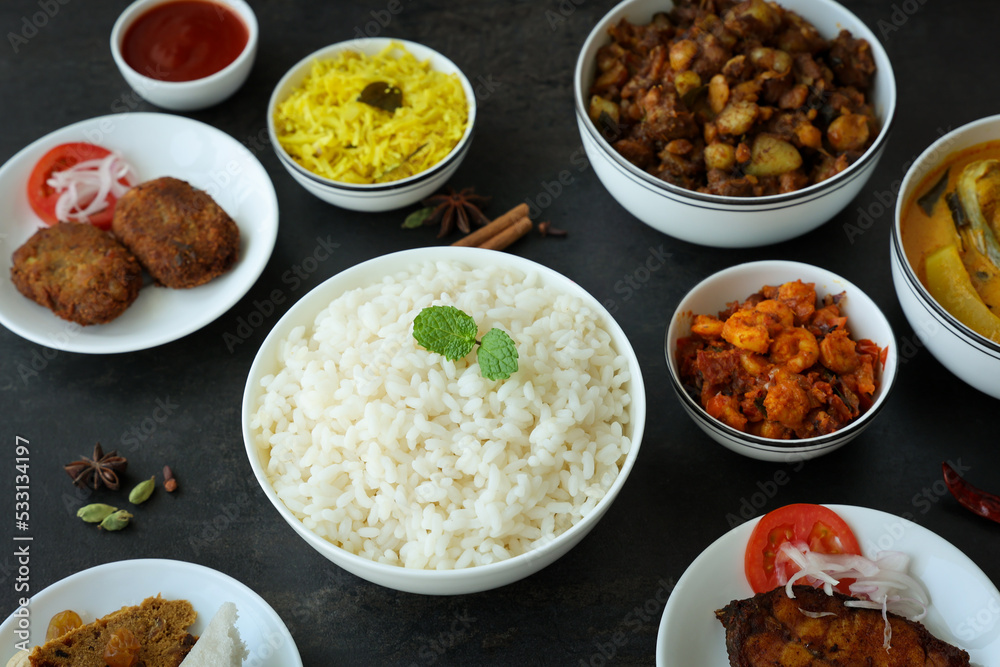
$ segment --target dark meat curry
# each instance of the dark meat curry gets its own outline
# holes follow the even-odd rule
[[[643,170],[671,184],[711,194],[734,196],[761,196],[791,192],[834,176],[859,158],[878,135],[878,122],[866,96],[876,70],[869,43],[842,30],[834,40],[824,40],[815,27],[798,15],[765,0],[680,0],[671,12],[656,14],[648,25],[635,25],[624,19],[608,30],[613,40],[597,52],[597,75],[591,88],[590,117],[619,154]]]

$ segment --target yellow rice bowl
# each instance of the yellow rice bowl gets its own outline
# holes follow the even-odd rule
[[[371,56],[348,49],[330,60],[315,60],[309,74],[288,98],[276,105],[273,118],[277,138],[283,149],[300,165],[320,176],[343,183],[368,184],[395,181],[425,171],[445,158],[463,137],[468,121],[468,103],[459,76],[432,70],[429,61],[420,61],[401,44],[394,42],[376,55]],[[402,90],[402,106],[388,112],[357,100],[365,87],[374,82],[384,82]]]

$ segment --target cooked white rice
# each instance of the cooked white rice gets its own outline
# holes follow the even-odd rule
[[[580,299],[543,286],[539,276],[497,267],[474,270],[455,262],[430,262],[409,267],[375,285],[346,292],[318,315],[312,327],[296,327],[280,345],[279,372],[261,379],[263,389],[252,422],[261,456],[276,494],[305,526],[344,550],[383,563],[426,569],[462,568],[505,560],[549,542],[591,512],[612,485],[630,448],[627,359],[616,351],[601,316]],[[415,316],[429,305],[452,305],[475,317],[481,335],[494,326],[509,332],[519,352],[519,370],[507,379],[493,382],[482,377],[474,353],[454,363],[419,346],[411,334]]]

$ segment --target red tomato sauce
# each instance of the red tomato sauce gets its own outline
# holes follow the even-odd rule
[[[230,7],[208,0],[172,0],[154,7],[143,14],[125,31],[122,46],[122,54],[129,66],[148,77],[163,81],[189,81],[206,77],[223,69],[235,60],[247,44],[249,32],[243,20]]]

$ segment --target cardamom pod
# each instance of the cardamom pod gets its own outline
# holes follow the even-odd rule
[[[142,481],[133,488],[129,494],[129,501],[133,504],[137,505],[146,501],[151,495],[155,487],[155,475],[147,480]]]
[[[117,510],[103,519],[100,523],[100,528],[109,531],[116,531],[125,528],[128,524],[133,515],[124,510]]]
[[[82,507],[77,511],[77,516],[87,523],[99,523],[111,514],[119,509],[103,503],[92,503]]]

